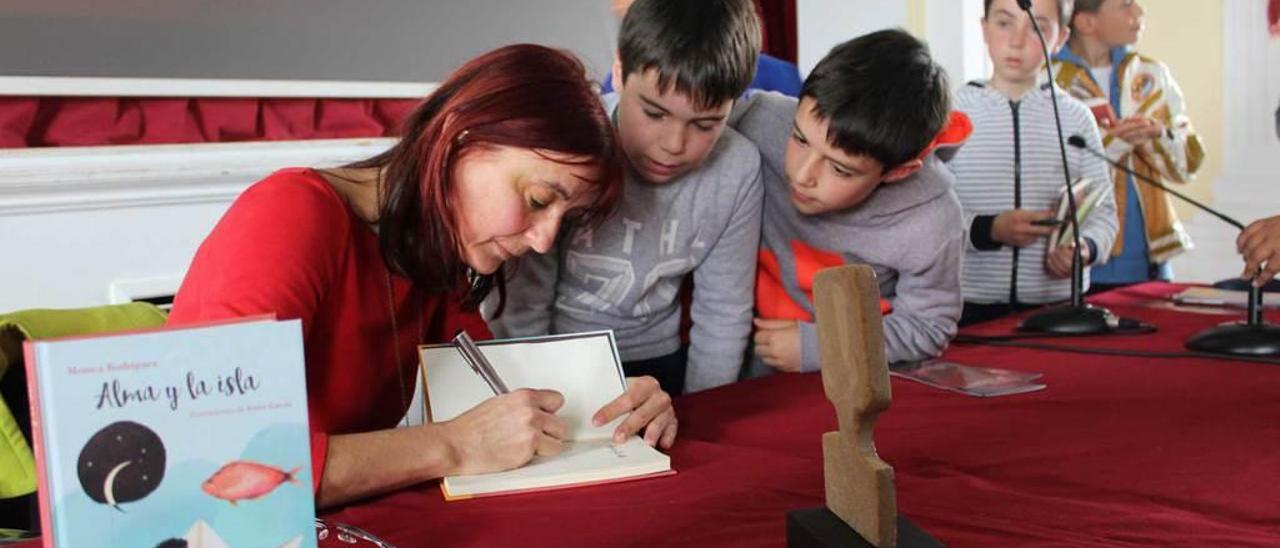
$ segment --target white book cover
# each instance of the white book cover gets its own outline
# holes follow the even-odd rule
[[[669,457],[634,436],[622,444],[614,445],[611,440],[614,429],[625,417],[598,427],[591,425],[591,418],[597,410],[623,394],[626,384],[612,331],[584,333],[477,342],[477,346],[510,389],[531,388],[556,390],[565,396],[565,404],[556,414],[569,426],[563,453],[553,457],[538,458],[518,469],[496,473],[446,477],[442,483],[446,498],[452,500],[475,497],[625,480],[672,472]],[[482,378],[474,372],[452,344],[421,346],[422,382],[404,424],[419,424],[423,421],[443,422],[454,418],[494,395]]]

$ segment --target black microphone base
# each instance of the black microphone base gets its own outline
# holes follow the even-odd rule
[[[1020,332],[1049,333],[1065,335],[1087,335],[1107,333],[1113,331],[1118,322],[1115,316],[1107,309],[1087,304],[1081,306],[1065,305],[1051,307],[1040,310],[1024,319],[1017,328]]]
[[[1243,322],[1222,324],[1198,333],[1187,340],[1186,347],[1195,351],[1226,355],[1260,357],[1280,357],[1280,326],[1264,323],[1253,325]]]

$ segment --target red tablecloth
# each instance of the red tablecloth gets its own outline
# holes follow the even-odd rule
[[[1280,367],[1218,360],[1111,357],[955,344],[945,357],[960,363],[1043,372],[1047,390],[993,399],[972,398],[893,379],[893,404],[879,422],[876,439],[882,457],[895,467],[898,509],[949,546],[1280,546]],[[434,482],[324,514],[327,519],[357,525],[399,546],[782,546],[785,542],[785,511],[823,505],[820,434],[835,428],[835,415],[822,393],[818,375],[775,375],[677,399],[682,435],[670,453],[678,476],[561,491],[445,503]],[[1055,342],[1086,347],[1177,351],[1190,333],[1239,316],[1178,311],[1161,304],[1177,286],[1152,284],[1096,298],[1117,313],[1155,323],[1161,331],[1148,336],[1063,339]],[[967,332],[1007,335],[1017,319],[1006,319]]]
[[[1044,372],[1046,391],[992,399],[973,398],[894,379],[892,407],[881,417],[876,437],[881,456],[895,468],[899,510],[950,546],[1280,546],[1280,368],[1252,363],[1191,359],[1165,360],[1097,356],[955,344],[946,357],[960,363]],[[329,519],[358,525],[400,546],[778,546],[785,543],[785,511],[823,505],[820,435],[836,426],[817,375],[776,375],[678,399],[682,435],[671,453],[678,476],[556,492],[446,503],[433,483],[325,514]],[[1190,333],[1235,317],[1173,310],[1150,302],[1173,291],[1174,285],[1151,284],[1099,298],[1115,312],[1159,325],[1159,333],[1145,336],[1074,339],[1056,342],[1081,346],[1176,351]],[[984,325],[972,333],[1009,333],[1015,319]]]

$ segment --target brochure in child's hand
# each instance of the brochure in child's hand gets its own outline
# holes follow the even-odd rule
[[[553,389],[564,395],[564,405],[556,414],[569,426],[561,454],[538,458],[518,469],[494,473],[445,477],[440,485],[447,501],[624,481],[673,474],[669,457],[634,435],[621,445],[612,443],[613,431],[625,416],[598,427],[590,422],[595,412],[624,393],[626,384],[612,331],[595,332],[476,342],[477,347],[512,392],[521,388]],[[494,395],[491,387],[469,366],[454,344],[421,346],[422,382],[402,425],[449,421]]]
[[[1099,184],[1092,179],[1080,177],[1072,181],[1077,212],[1076,219],[1077,223],[1083,225],[1091,212],[1099,202],[1107,189],[1108,184]],[[1069,221],[1069,202],[1067,198],[1067,188],[1065,184],[1060,190],[1055,209],[1057,219],[1061,221],[1051,237],[1050,242],[1055,242],[1058,246],[1070,244],[1074,237],[1074,232]]]
[[[961,365],[953,362],[935,359],[918,362],[909,362],[890,365],[890,375],[918,382],[933,387],[978,397],[992,397],[1032,392],[1046,388],[1046,384],[1035,382],[1042,377],[1040,373]]]

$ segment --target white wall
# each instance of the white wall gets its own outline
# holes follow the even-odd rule
[[[860,35],[880,29],[907,26],[908,13],[907,4],[902,0],[796,0],[798,35],[798,65],[802,75],[806,75],[833,46]]]
[[[945,68],[955,88],[970,80],[986,77],[990,67],[978,22],[983,15],[983,0],[925,0],[912,3],[905,0],[797,0],[798,44],[798,63],[802,74],[806,74],[836,44],[866,33],[887,28],[901,28],[909,30],[927,42],[936,61]],[[923,10],[923,17],[912,11],[916,9]]]
[[[96,147],[16,150],[0,153],[0,231],[6,247],[0,266],[0,312],[39,307],[64,308],[88,306],[173,293],[197,248],[234,198],[246,187],[281,166],[332,166],[377,154],[393,141],[389,139],[349,139],[292,142]]]
[[[1266,7],[1266,0],[1223,0],[1223,116],[1224,143],[1220,150],[1208,149],[1208,153],[1222,156],[1222,173],[1209,189],[1209,204],[1244,223],[1264,217],[1280,214],[1280,170],[1276,161],[1280,156],[1280,142],[1277,137],[1274,116],[1280,96],[1280,41],[1268,37],[1263,21]],[[1195,241],[1196,248],[1172,261],[1179,280],[1211,281],[1240,275],[1244,263],[1234,250],[1237,230],[1209,214],[1195,213],[1185,225]]]
[[[984,79],[989,75],[991,66],[979,24],[983,14],[983,0],[925,0],[925,27],[923,31],[924,39],[931,45],[931,52],[936,61],[945,68],[951,80],[952,86],[957,88],[972,80]]]

